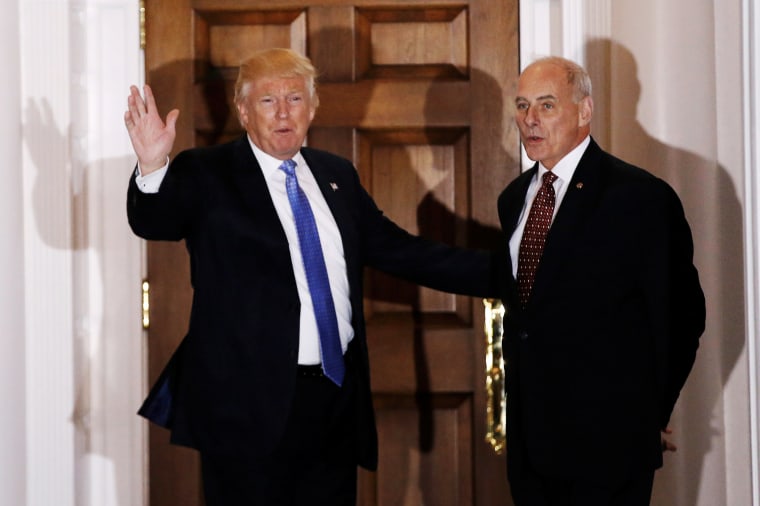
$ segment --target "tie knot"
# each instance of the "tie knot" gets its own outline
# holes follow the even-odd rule
[[[283,161],[283,162],[279,167],[279,169],[283,171],[289,176],[293,176],[295,175],[295,171],[296,163],[291,159],[290,159]]]
[[[547,171],[543,176],[543,185],[552,185],[554,182],[558,177],[551,171]]]

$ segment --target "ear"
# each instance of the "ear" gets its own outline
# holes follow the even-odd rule
[[[238,113],[238,118],[241,125],[245,128],[247,127],[248,119],[248,113],[247,108],[244,101],[242,101],[238,103],[237,102],[236,106]]]
[[[587,96],[582,99],[578,104],[579,110],[579,126],[583,127],[590,124],[592,118],[593,112],[593,101],[591,97]]]

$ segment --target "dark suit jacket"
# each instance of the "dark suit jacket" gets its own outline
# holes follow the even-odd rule
[[[665,182],[606,153],[593,140],[582,157],[550,229],[529,302],[524,311],[519,306],[515,281],[510,268],[501,281],[506,308],[504,345],[507,364],[508,458],[510,481],[516,482],[526,457],[538,472],[559,477],[624,476],[630,471],[654,469],[662,465],[660,429],[666,427],[674,404],[691,368],[705,323],[705,302],[694,265],[691,233],[677,195]],[[537,172],[537,165],[511,182],[498,199],[498,208],[506,243],[515,229],[531,178]]]
[[[246,135],[226,145],[182,151],[172,162],[158,194],[141,194],[132,178],[128,193],[128,218],[134,233],[151,240],[185,240],[190,257],[194,293],[188,333],[139,412],[172,430],[171,441],[210,452],[225,453],[248,447],[255,453],[266,454],[278,442],[290,410],[295,386],[299,336],[299,301],[286,237]],[[358,463],[371,469],[377,465],[377,440],[371,400],[362,295],[362,271],[366,265],[436,289],[479,296],[493,295],[490,254],[451,248],[410,235],[388,220],[361,186],[355,169],[349,161],[322,151],[305,148],[301,151],[316,179],[335,218],[342,237],[353,315],[355,361],[346,374],[353,374],[360,393],[356,418],[359,444]]]

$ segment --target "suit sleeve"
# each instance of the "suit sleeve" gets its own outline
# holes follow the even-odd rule
[[[692,368],[699,344],[699,339],[705,328],[705,299],[700,284],[697,270],[693,263],[693,244],[691,232],[678,196],[666,183],[661,184],[658,203],[652,207],[659,211],[654,217],[654,244],[664,244],[664,251],[657,247],[649,248],[651,255],[658,255],[657,259],[650,258],[648,286],[643,288],[654,294],[649,309],[652,313],[662,311],[663,318],[654,320],[662,322],[661,332],[666,336],[659,344],[664,367],[660,367],[660,381],[663,386],[660,412],[662,429],[666,426],[681,390]]]
[[[136,235],[149,240],[172,240],[177,241],[187,237],[193,218],[202,204],[201,193],[195,191],[199,171],[187,153],[180,153],[170,165],[165,177],[157,193],[142,193],[137,186],[134,172],[130,180],[127,195],[127,215],[130,226]]]
[[[357,190],[363,254],[366,265],[387,273],[427,287],[447,292],[482,297],[498,297],[496,269],[498,265],[495,254],[489,251],[455,247],[410,234],[385,216],[359,182],[357,177],[355,182]]]

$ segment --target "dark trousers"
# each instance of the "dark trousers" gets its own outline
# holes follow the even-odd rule
[[[255,458],[244,448],[235,456],[201,454],[202,474],[206,506],[312,506],[319,505],[342,506],[355,506],[357,473],[354,387],[347,373],[343,387],[338,387],[325,377],[303,377],[299,375],[293,410],[282,441],[272,455]]]
[[[589,476],[584,479],[570,479],[540,475],[523,459],[524,464],[518,473],[519,479],[515,476],[510,482],[513,498],[516,506],[646,506],[650,504],[654,475],[654,470],[648,470],[631,474],[620,480],[607,480],[594,476],[594,471],[589,469]]]

